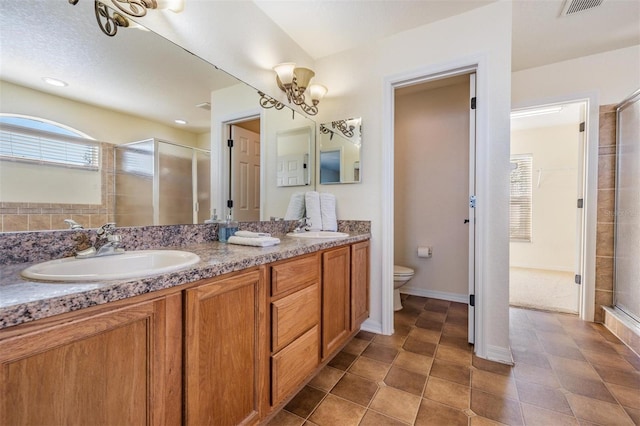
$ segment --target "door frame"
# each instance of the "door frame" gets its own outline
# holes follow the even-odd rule
[[[584,209],[582,219],[582,282],[580,291],[579,312],[579,318],[585,321],[593,322],[595,315],[595,279],[597,220],[598,163],[599,107],[597,93],[587,93],[573,96],[565,96],[542,99],[521,103],[512,104],[512,111],[538,108],[545,106],[579,103],[584,103],[585,107],[584,157],[583,189]]]
[[[591,263],[588,255],[590,244],[595,245],[595,241],[589,241],[589,215],[596,205],[596,197],[590,194],[589,176],[595,174],[597,178],[597,168],[594,170],[590,168],[589,155],[594,155],[590,150],[590,134],[592,134],[592,123],[589,105],[590,98],[583,98],[579,99],[568,99],[563,101],[536,103],[511,109],[512,112],[521,111],[573,104],[581,105],[580,114],[580,120],[585,123],[585,131],[580,133],[580,144],[578,151],[577,167],[579,175],[579,179],[576,197],[576,203],[578,198],[583,198],[583,208],[576,211],[575,273],[581,275],[581,283],[578,298],[578,315],[582,320],[593,321],[595,308],[595,251]],[[597,162],[597,145],[595,156]]]
[[[265,157],[264,122],[264,109],[258,108],[229,114],[218,117],[215,123],[212,123],[212,141],[211,152],[212,156],[211,167],[212,192],[211,197],[212,202],[211,209],[216,209],[218,218],[223,219],[227,216],[227,193],[229,185],[229,155],[226,141],[228,140],[231,126],[241,122],[260,119],[260,146],[261,164]],[[260,177],[261,188],[265,180],[265,168],[261,166]],[[261,191],[260,202],[261,216],[264,209],[264,202],[263,191]],[[213,194],[214,188],[218,188],[219,194]]]
[[[453,76],[476,73],[476,95],[481,106],[482,99],[488,99],[485,69],[486,58],[479,56],[441,65],[424,68],[384,78],[383,99],[383,149],[382,172],[382,200],[394,200],[394,128],[395,124],[394,97],[396,89]],[[394,329],[393,306],[394,225],[394,203],[382,202],[382,266],[382,334],[392,334]],[[487,350],[483,303],[484,274],[485,268],[481,248],[485,246],[488,237],[484,236],[482,221],[475,226],[476,236],[475,240],[473,273],[475,277],[475,342],[474,351],[478,354],[486,356]],[[488,145],[486,134],[488,118],[485,110],[479,107],[476,111],[476,194],[484,190],[485,183],[477,174],[477,167],[482,166],[479,162],[478,151],[484,151]],[[476,214],[485,210],[480,203],[476,209]],[[493,357],[499,359],[505,356]]]

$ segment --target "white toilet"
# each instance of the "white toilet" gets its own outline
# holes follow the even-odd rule
[[[394,265],[394,310],[397,311],[403,308],[401,301],[399,289],[401,287],[409,281],[414,275],[414,270],[410,268],[398,265]]]

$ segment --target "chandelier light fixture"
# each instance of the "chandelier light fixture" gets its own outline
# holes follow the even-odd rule
[[[310,115],[315,115],[319,112],[317,106],[320,101],[327,91],[327,87],[317,84],[309,85],[311,79],[315,76],[315,72],[310,69],[301,67],[296,67],[294,63],[282,63],[273,68],[276,73],[276,80],[279,88],[285,92],[289,103],[292,103],[298,106],[306,113]],[[277,107],[275,109],[282,109],[282,104],[262,94],[260,104],[265,108]],[[305,96],[307,92],[311,100],[311,105],[307,104]]]
[[[146,15],[148,9],[167,9],[177,13],[181,12],[184,8],[184,0],[94,0],[94,8],[96,19],[100,28],[104,34],[112,37],[116,34],[119,27],[141,27],[136,23],[130,20],[126,17],[140,18]],[[76,5],[79,0],[68,0],[70,4]]]

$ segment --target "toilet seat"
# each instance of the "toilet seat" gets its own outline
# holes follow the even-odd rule
[[[402,277],[406,276],[410,276],[414,275],[414,270],[410,268],[398,265],[394,265],[394,276]]]

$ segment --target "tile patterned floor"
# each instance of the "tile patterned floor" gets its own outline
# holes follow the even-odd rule
[[[640,359],[601,325],[580,321],[577,316],[511,308],[511,344],[516,365],[512,367],[476,358],[467,342],[467,305],[413,296],[404,299],[405,308],[395,314],[395,334],[389,337],[361,331],[272,421],[269,425],[370,426],[397,425],[570,425],[631,425],[640,423]]]

